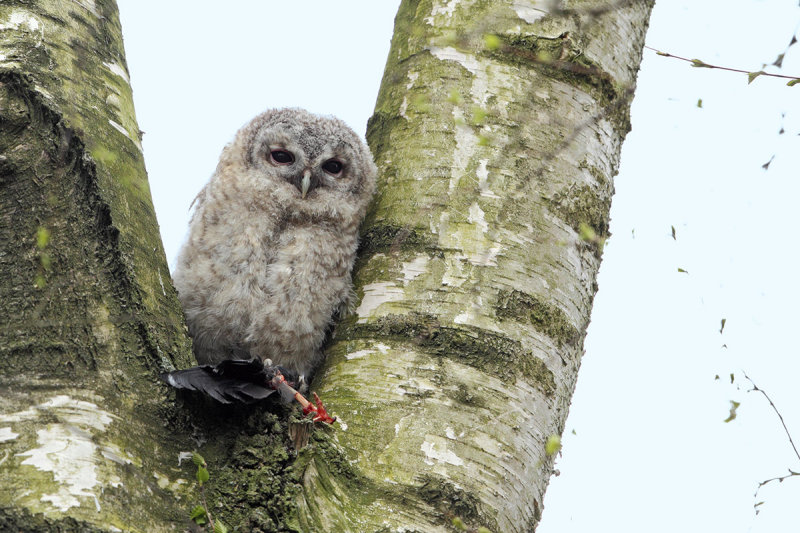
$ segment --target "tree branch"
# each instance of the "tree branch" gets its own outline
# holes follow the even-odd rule
[[[781,414],[774,403],[766,392],[758,387],[750,377],[745,373],[743,373],[745,378],[751,383],[753,387],[751,390],[752,391],[760,392],[767,400],[774,411],[779,418],[782,425],[795,454],[800,461],[800,454],[796,446]]]
[[[780,420],[789,441],[796,455],[800,461],[800,454],[793,441],[792,437],[780,412],[774,403],[766,392],[758,387],[752,379],[747,374],[743,372],[745,378],[752,384],[752,388],[749,392],[755,391],[760,393],[765,397]],[[800,476],[800,472],[794,471],[788,468],[788,474],[764,480],[759,483],[753,497],[757,500],[760,489],[764,486],[774,481],[782,482],[787,479],[796,476]],[[753,506],[757,515],[759,512],[758,508],[763,502],[756,501]]]
[[[743,73],[748,75],[748,83],[752,82],[757,76],[766,76],[786,79],[790,80],[788,84],[790,86],[800,82],[800,77],[766,72],[762,70],[758,71],[752,71],[710,64],[698,59],[691,59],[664,52],[652,47],[644,45],[644,48],[654,51],[661,56],[674,58],[683,61],[691,63],[693,67],[702,68],[716,69],[739,73]]]

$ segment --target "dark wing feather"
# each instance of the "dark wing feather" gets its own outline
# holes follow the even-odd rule
[[[161,374],[161,378],[172,387],[202,392],[220,402],[227,404],[234,402],[251,403],[267,397],[275,391],[269,386],[269,382],[274,374],[272,367],[265,367],[261,361],[257,359],[251,360],[225,360],[214,366],[206,365]]]
[[[271,367],[266,367],[260,359],[230,359],[222,361],[216,365],[212,366],[207,366],[204,368],[210,368],[213,373],[221,377],[240,380],[253,383],[266,383],[271,379],[274,373]]]

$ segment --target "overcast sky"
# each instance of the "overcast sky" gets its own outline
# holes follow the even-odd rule
[[[777,417],[762,396],[750,392],[743,371],[770,394],[800,443],[798,316],[798,250],[800,182],[800,86],[786,88],[785,81],[761,77],[748,86],[745,75],[697,68],[646,50],[632,111],[633,130],[626,140],[612,208],[611,238],[605,250],[585,355],[557,469],[548,491],[540,533],[605,532],[782,532],[800,529],[800,478],[762,488],[759,516],[753,510],[758,482],[800,467]],[[200,1],[119,0],[127,55],[152,191],[170,265],[186,232],[189,204],[214,169],[220,151],[242,124],[268,107],[298,106],[341,117],[362,134],[372,112],[389,45],[397,1],[229,1],[224,4]],[[677,55],[755,71],[784,51],[800,22],[798,0],[660,0],[653,13],[646,44]],[[800,76],[800,44],[789,50],[782,71]],[[725,423],[731,400],[741,402],[735,421]]]

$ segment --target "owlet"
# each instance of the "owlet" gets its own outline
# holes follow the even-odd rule
[[[358,241],[358,229],[375,189],[376,169],[367,145],[345,124],[337,118],[318,116],[301,109],[268,110],[240,129],[232,142],[223,149],[216,171],[196,199],[187,242],[182,247],[173,278],[184,309],[197,360],[202,364],[214,364],[227,359],[267,359],[301,375],[307,374],[321,361],[321,346],[334,314],[347,308],[352,298],[351,277]]]

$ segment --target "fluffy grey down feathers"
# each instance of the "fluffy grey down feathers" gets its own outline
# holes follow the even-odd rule
[[[320,348],[335,312],[347,309],[352,297],[351,274],[358,242],[358,229],[375,189],[376,169],[368,148],[350,128],[337,118],[317,116],[301,109],[283,109],[264,112],[242,128],[223,150],[215,173],[196,198],[188,239],[180,253],[173,277],[185,314],[199,364],[215,364],[226,359],[262,358],[304,375],[311,371],[322,356]],[[288,157],[278,152],[289,152],[292,162],[286,163]]]

